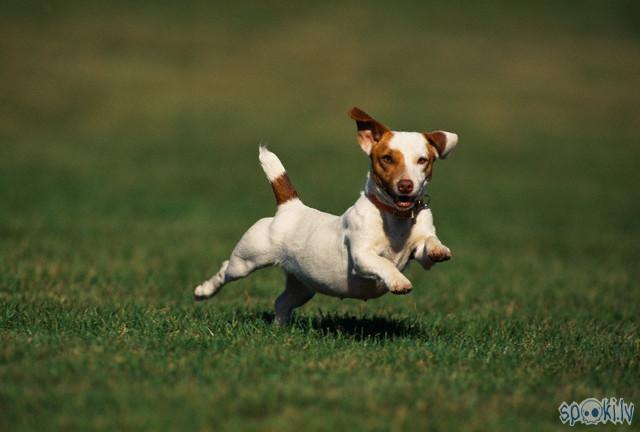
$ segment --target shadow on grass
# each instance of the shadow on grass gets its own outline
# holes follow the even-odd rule
[[[291,325],[306,332],[318,332],[327,336],[344,336],[358,340],[380,340],[400,338],[427,339],[427,336],[417,324],[408,320],[389,318],[376,316],[370,317],[365,317],[350,315],[327,315],[322,314],[310,316],[294,318]],[[268,312],[263,312],[258,315],[265,322],[273,324],[275,314]]]

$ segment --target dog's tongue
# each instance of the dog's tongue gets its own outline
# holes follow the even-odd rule
[[[405,209],[410,207],[413,205],[413,201],[396,201],[396,205],[401,208]]]

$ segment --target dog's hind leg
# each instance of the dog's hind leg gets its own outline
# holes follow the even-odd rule
[[[255,223],[243,236],[234,249],[229,259],[223,262],[219,270],[213,277],[196,287],[194,291],[194,296],[196,300],[203,300],[212,297],[219,292],[220,288],[227,283],[247,276],[254,271],[274,264],[278,259],[278,249],[270,240],[269,231],[273,218],[264,218]]]
[[[284,292],[275,300],[275,322],[278,324],[285,325],[289,323],[293,310],[305,304],[316,294],[310,290],[295,277],[291,273],[286,273],[286,286]]]

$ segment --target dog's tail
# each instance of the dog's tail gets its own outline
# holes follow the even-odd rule
[[[290,200],[298,198],[298,195],[288,176],[284,167],[278,157],[264,146],[260,146],[259,151],[259,160],[266,175],[271,184],[275,197],[277,205],[279,206]]]

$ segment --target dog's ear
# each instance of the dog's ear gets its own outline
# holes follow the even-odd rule
[[[358,142],[362,149],[366,154],[370,154],[372,148],[381,138],[383,134],[389,130],[388,128],[374,119],[365,112],[354,106],[348,113],[351,118],[356,121],[358,133]]]
[[[458,142],[458,135],[454,133],[443,131],[424,132],[424,134],[427,140],[436,150],[439,159],[446,159],[456,146]]]

